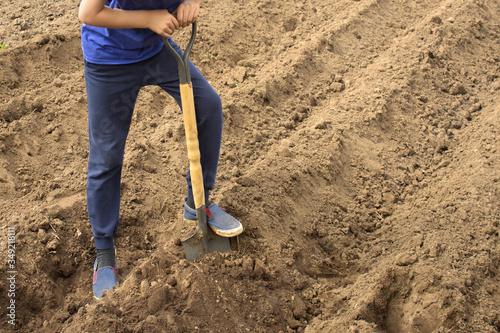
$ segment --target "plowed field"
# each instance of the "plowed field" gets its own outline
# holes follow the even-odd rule
[[[1,330],[25,332],[437,332],[500,332],[500,159],[500,2],[496,0],[279,0],[205,0],[201,8],[197,38],[190,58],[221,96],[224,109],[224,129],[218,177],[212,199],[245,224],[245,233],[231,241],[233,252],[208,255],[192,264],[185,261],[180,239],[185,178],[188,164],[180,108],[158,86],[141,89],[127,143],[123,173],[120,229],[116,237],[120,286],[98,301],[93,298],[91,280],[95,251],[86,209],[85,189],[88,151],[86,95],[77,1],[0,0],[0,211],[2,270],[0,274]],[[8,297],[11,286],[8,250],[8,231],[15,230],[15,298]],[[177,43],[186,45],[190,28],[174,33]],[[15,299],[15,326],[8,316],[10,300]]]

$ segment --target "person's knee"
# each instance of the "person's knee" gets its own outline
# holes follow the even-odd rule
[[[212,93],[208,94],[198,101],[198,105],[196,105],[196,109],[202,110],[202,113],[210,117],[222,117],[222,102],[220,96],[213,90]]]
[[[214,91],[210,99],[211,99],[212,107],[214,110],[218,110],[218,112],[222,113],[222,102],[220,96]]]
[[[89,156],[89,176],[94,176],[98,177],[106,174],[113,173],[117,170],[121,169],[123,162],[123,153],[121,153],[121,150],[113,149],[105,149],[105,145],[91,148]]]

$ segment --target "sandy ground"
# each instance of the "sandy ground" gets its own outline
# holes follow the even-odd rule
[[[156,87],[145,87],[140,93],[125,155],[120,228],[117,238],[120,286],[97,302],[91,295],[91,275],[95,252],[85,204],[86,167],[88,152],[86,95],[77,14],[79,1],[0,0],[0,247],[2,256],[0,330],[26,332],[445,332],[500,332],[500,249],[498,229],[500,218],[499,153],[500,105],[500,0],[349,0],[329,1],[207,0],[202,4],[198,36],[191,58],[222,97],[225,121],[220,165],[214,200],[244,223],[246,230],[238,239],[231,239],[233,252],[209,255],[193,263],[186,262],[179,240],[187,161],[181,113],[173,99]],[[9,230],[15,234],[15,297],[8,296],[11,286],[8,248]],[[186,29],[175,34],[174,39],[184,46],[191,31]],[[15,325],[9,324],[9,303],[15,299]]]

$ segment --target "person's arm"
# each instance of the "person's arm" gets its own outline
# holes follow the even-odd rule
[[[164,37],[169,37],[180,26],[178,20],[166,10],[122,10],[105,6],[107,0],[81,0],[78,16],[81,22],[89,25],[115,29],[140,28],[147,28],[155,32]],[[180,12],[186,25],[191,24],[197,17],[200,5],[192,0],[183,0],[178,9],[178,16]],[[196,6],[198,10],[195,10]]]

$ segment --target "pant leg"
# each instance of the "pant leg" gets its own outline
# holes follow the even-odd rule
[[[223,122],[222,104],[219,96],[195,66],[190,61],[190,72],[192,81],[197,125],[202,168],[205,191],[205,198],[208,202],[209,191],[214,188],[217,172],[220,152]],[[173,97],[182,109],[179,87],[179,80],[177,62],[165,46],[158,56],[148,65],[155,69],[155,73],[160,73],[163,75],[151,75],[151,84],[157,84]],[[187,176],[188,196],[192,196],[192,187],[190,173],[188,170]],[[183,52],[174,42],[170,40],[171,45],[179,52]],[[144,72],[153,72],[151,69]]]
[[[114,246],[113,238],[118,228],[120,203],[120,187],[125,143],[129,131],[133,110],[138,93],[143,84],[134,65],[114,65],[110,66],[90,64],[85,62],[85,72],[89,117],[89,153],[87,183],[87,204],[89,219],[92,226],[96,249],[105,249]]]

